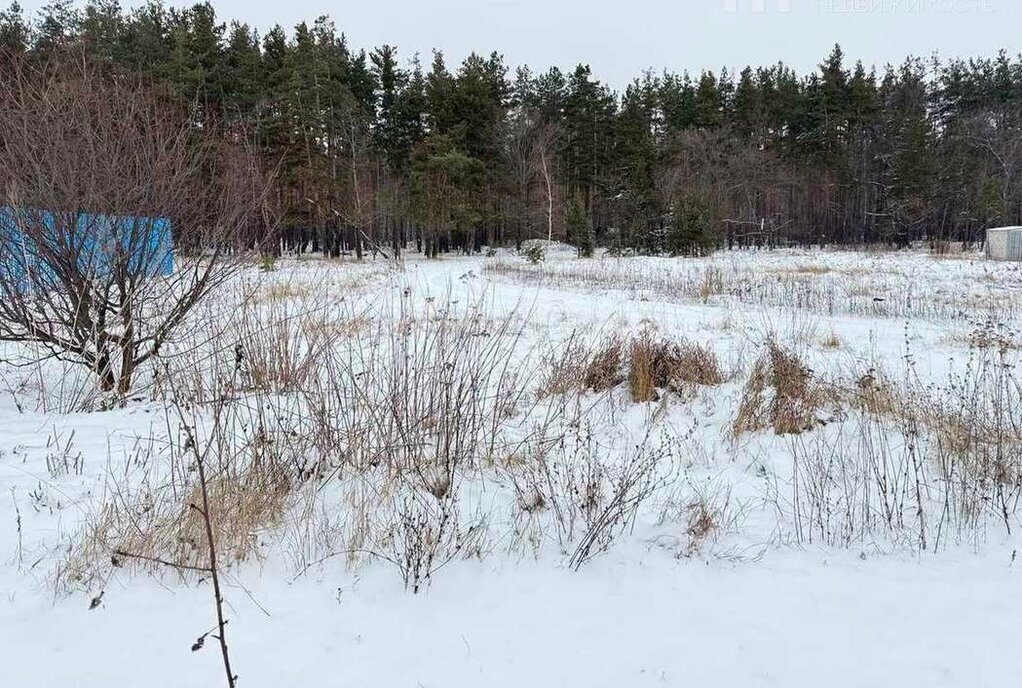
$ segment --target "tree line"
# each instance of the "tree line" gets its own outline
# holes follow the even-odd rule
[[[1022,57],[1006,54],[974,59],[910,59],[879,69],[848,61],[838,45],[812,73],[800,74],[784,64],[694,74],[646,71],[617,93],[582,64],[568,71],[508,66],[500,54],[472,55],[453,65],[442,54],[401,56],[393,45],[357,51],[328,17],[260,34],[242,21],[222,21],[208,3],[177,10],[155,1],[127,12],[114,0],[91,0],[81,9],[68,0],[54,0],[31,18],[15,3],[0,14],[0,53],[4,60],[44,60],[59,50],[80,50],[103,65],[146,75],[186,107],[196,127],[212,120],[250,142],[277,174],[273,196],[282,224],[278,249],[339,254],[396,253],[410,246],[431,256],[541,238],[568,241],[587,254],[596,245],[641,253],[698,254],[722,245],[905,244],[915,240],[975,242],[989,225],[1022,224]]]

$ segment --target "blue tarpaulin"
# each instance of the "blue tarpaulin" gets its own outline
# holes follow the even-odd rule
[[[173,253],[170,221],[165,218],[131,217],[61,213],[32,209],[16,209],[0,207],[0,243],[6,255],[0,256],[0,269],[9,277],[32,277],[26,281],[39,282],[53,276],[52,260],[46,257],[51,249],[63,257],[70,251],[77,256],[78,268],[84,274],[100,277],[110,268],[121,265],[137,276],[169,276],[173,269]],[[33,238],[26,242],[22,228],[29,228]]]

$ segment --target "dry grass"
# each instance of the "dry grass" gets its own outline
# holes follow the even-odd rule
[[[595,392],[607,391],[619,385],[624,379],[621,371],[623,355],[623,343],[619,338],[614,337],[609,340],[592,355],[583,371],[582,383],[585,388]]]
[[[548,371],[536,390],[537,398],[542,399],[556,395],[564,395],[577,392],[605,392],[615,388],[625,380],[622,371],[624,344],[620,337],[614,335],[593,343],[585,342],[577,331],[569,339],[557,357],[547,361]]]
[[[226,564],[244,561],[261,555],[260,533],[270,531],[280,525],[294,498],[292,479],[277,469],[250,466],[237,475],[222,475],[209,484],[209,495],[212,519],[218,525],[214,531],[217,550]],[[133,529],[110,540],[113,550],[166,559],[180,566],[205,566],[204,521],[192,505],[199,504],[199,486],[192,485],[186,492],[175,513],[159,515],[143,529]],[[110,521],[115,524],[120,521],[115,514]]]
[[[686,532],[690,541],[689,547],[690,551],[697,551],[707,539],[721,527],[718,523],[716,510],[704,501],[699,501],[690,505],[688,522]]]
[[[735,437],[770,427],[777,435],[798,434],[814,429],[818,422],[818,413],[828,397],[824,386],[814,378],[813,372],[796,354],[770,340],[764,353],[756,362],[743,391],[737,412],[731,427],[731,435]]]
[[[305,388],[320,369],[323,361],[339,344],[340,339],[351,330],[358,330],[355,326],[333,320],[326,320],[316,312],[279,302],[268,307],[246,306],[237,331],[236,358],[238,367],[248,388],[277,392],[295,391]]]
[[[724,272],[721,268],[713,267],[708,267],[702,274],[698,284],[697,294],[699,299],[705,303],[713,296],[726,293],[727,284]]]
[[[184,407],[168,406],[166,415],[168,438],[137,445],[127,464],[130,470],[108,485],[109,498],[78,534],[54,575],[58,589],[86,587],[108,576],[108,566],[157,573],[173,570],[183,574],[209,566],[204,518],[196,505],[202,504],[190,430],[184,433],[182,423],[200,430],[196,434],[207,465],[209,507],[217,556],[227,565],[263,556],[262,535],[282,525],[300,490],[316,473],[306,461],[307,440],[292,425],[270,425],[280,409],[267,413],[265,402],[254,407],[223,401],[212,411],[196,407],[186,419]]]
[[[664,343],[654,341],[647,332],[633,340],[630,345],[629,387],[632,401],[639,403],[655,400],[656,396],[656,387],[666,387],[666,364],[665,357],[669,353]]]
[[[480,307],[402,297],[394,312],[327,309],[313,296],[248,303],[233,314],[242,324],[208,345],[220,356],[190,374],[195,378],[219,377],[218,394],[184,394],[179,369],[167,378],[169,407],[191,415],[188,423],[213,447],[209,487],[217,548],[228,563],[260,558],[272,547],[286,550],[298,572],[337,554],[352,565],[371,559],[396,566],[409,590],[418,591],[448,560],[479,556],[497,547],[519,556],[554,541],[567,564],[577,568],[629,531],[639,510],[691,457],[690,449],[673,456],[679,438],[668,429],[660,442],[608,434],[606,428],[619,423],[625,395],[638,402],[663,401],[732,379],[711,347],[659,335],[651,322],[633,336],[572,337],[548,358],[537,385],[532,376],[541,355],[521,334],[531,324],[517,315],[490,319]],[[881,534],[931,546],[954,528],[971,534],[993,513],[1010,528],[1022,491],[1022,405],[1012,369],[1013,334],[991,325],[970,335],[968,373],[942,387],[925,387],[910,373],[896,381],[878,368],[848,373],[839,384],[821,379],[798,354],[770,336],[743,389],[728,433],[733,437],[766,429],[787,436],[795,478],[777,508],[800,541],[816,539],[843,545]],[[195,478],[172,418],[156,446],[125,463],[144,475],[111,482],[105,504],[75,538],[57,576],[64,589],[109,581],[110,552],[125,551],[137,556],[116,564],[148,571],[203,564],[201,520],[195,512]],[[685,492],[668,515],[679,554],[692,554],[733,530],[734,508],[727,485],[711,494]],[[787,341],[819,342],[819,332],[799,323]],[[210,408],[227,404],[219,424],[209,422]],[[509,524],[511,532],[489,533],[490,523]],[[823,428],[823,411],[843,409]],[[583,395],[613,391],[608,398]]]
[[[678,351],[678,357],[674,363],[674,378],[683,383],[704,386],[714,386],[722,384],[728,380],[730,376],[724,371],[716,354],[708,346],[690,343],[683,343]]]
[[[274,282],[265,286],[256,296],[256,302],[266,302],[283,301],[308,298],[312,293],[312,289],[309,285],[293,282]]]
[[[963,242],[944,240],[934,240],[928,243],[928,250],[931,256],[938,258],[962,258],[969,257],[970,253]]]
[[[601,421],[579,404],[568,403],[557,406],[540,429],[519,448],[515,455],[502,462],[501,477],[514,487],[515,501],[509,547],[512,552],[530,549],[538,553],[544,539],[553,539],[570,567],[576,569],[610,546],[613,541],[630,531],[640,507],[671,483],[670,448],[651,445],[649,435],[620,445],[596,436],[593,426]]]
[[[676,487],[676,491],[662,506],[659,521],[661,525],[678,524],[683,528],[683,536],[660,541],[675,550],[676,555],[688,557],[703,553],[709,545],[718,543],[725,535],[737,531],[743,518],[743,506],[732,496],[732,485],[723,479],[718,478],[708,481],[704,480],[694,481],[690,479]],[[724,555],[724,551],[713,553]]]
[[[265,544],[293,536],[294,561],[303,565],[323,554],[323,547],[364,541],[371,557],[397,565],[410,588],[417,590],[448,557],[478,550],[481,532],[458,497],[458,483],[476,477],[506,441],[505,428],[520,410],[531,384],[527,349],[515,316],[490,321],[472,307],[459,314],[437,304],[427,304],[425,313],[401,306],[399,312],[359,321],[342,341],[335,326],[324,331],[321,311],[291,310],[290,301],[248,306],[251,329],[240,332],[241,345],[197,371],[167,370],[164,383],[168,414],[181,413],[209,451],[208,482],[216,545],[226,563],[261,557]],[[196,480],[173,417],[168,416],[167,431],[150,450],[128,460],[130,476],[111,471],[106,502],[77,534],[56,576],[61,589],[84,586],[107,577],[111,551],[126,552],[116,564],[154,571],[165,565],[187,572],[202,555],[201,520],[194,511]],[[339,478],[371,485],[371,509],[360,516],[349,510],[334,510],[333,523],[322,523],[315,498],[329,481]],[[191,379],[218,375],[203,396],[192,394]]]
[[[891,418],[898,414],[905,415],[911,407],[906,401],[905,395],[898,390],[893,383],[883,372],[876,369],[870,369],[855,380],[854,392],[851,396],[850,405],[873,416]]]
[[[647,329],[632,339],[630,347],[629,387],[632,400],[638,403],[652,401],[659,398],[658,390],[669,390],[681,393],[689,393],[694,386],[714,386],[724,383],[726,377],[714,352],[707,347],[689,342],[676,343],[666,339],[658,339]]]
[[[774,274],[783,277],[795,277],[818,276],[827,274],[831,272],[831,268],[825,265],[819,264],[802,264],[791,267],[773,268],[768,271]]]
[[[840,348],[842,344],[841,341],[835,332],[832,329],[831,332],[823,338],[820,342],[821,347],[828,350],[836,350]]]
[[[631,399],[638,403],[653,401],[660,398],[660,390],[689,394],[698,386],[714,386],[724,383],[728,377],[715,353],[709,347],[682,340],[678,342],[655,336],[649,326],[628,340],[615,335],[591,344],[582,341],[578,334],[573,334],[560,355],[549,363],[549,371],[537,389],[537,395],[541,400],[550,396],[581,392],[603,392],[611,390],[627,380]],[[621,371],[627,366],[627,376]]]
[[[1003,324],[988,321],[976,327],[964,338],[970,348],[983,351],[991,350],[1003,353],[1021,348],[1018,340],[1017,333]]]
[[[689,260],[606,258],[589,261],[557,261],[534,266],[518,262],[496,260],[485,265],[485,272],[534,285],[543,284],[589,289],[598,288],[636,290],[646,297],[658,297],[670,301],[685,300],[770,307],[827,315],[845,314],[884,318],[960,321],[962,312],[983,312],[1003,322],[1016,322],[1022,315],[1022,304],[1011,296],[1020,278],[998,266],[994,281],[987,274],[971,268],[963,270],[962,282],[949,289],[929,289],[912,264],[894,258],[847,264],[842,258],[826,264],[823,253],[819,262],[779,264],[769,260],[757,265],[747,253],[721,253],[709,259]]]
[[[921,380],[908,353],[903,375],[895,379],[875,365],[864,373],[852,375],[853,384],[840,395],[850,412],[836,429],[790,439],[794,466],[790,519],[799,542],[821,541],[840,546],[880,540],[923,550],[936,550],[950,543],[977,542],[985,537],[991,523],[998,523],[1010,537],[1019,526],[1018,511],[1022,498],[1022,389],[1016,373],[1017,355],[988,325],[972,336],[968,358],[943,381]]]

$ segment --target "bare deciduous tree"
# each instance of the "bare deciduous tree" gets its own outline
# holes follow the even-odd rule
[[[529,239],[541,228],[547,240],[553,240],[556,209],[561,205],[556,169],[558,128],[555,124],[541,121],[537,113],[522,109],[516,114],[505,128],[502,139],[502,154],[513,179],[519,228],[524,228]],[[533,187],[537,187],[542,207],[533,208]]]
[[[0,340],[40,344],[47,355],[86,364],[98,377],[102,391],[128,392],[137,368],[157,356],[194,305],[230,276],[240,264],[246,248],[253,246],[270,183],[238,135],[224,136],[209,122],[195,122],[135,76],[105,73],[80,58],[38,67],[18,65],[0,81]],[[174,248],[166,232],[169,223]]]
[[[547,233],[547,240],[552,241],[553,235],[555,199],[557,184],[555,180],[554,167],[557,133],[556,127],[550,123],[538,127],[532,148],[532,153],[535,166],[539,176],[545,201],[544,216]]]

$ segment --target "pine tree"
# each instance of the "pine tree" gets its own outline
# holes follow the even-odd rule
[[[410,148],[405,147],[399,105],[401,91],[406,85],[408,77],[398,66],[396,48],[385,44],[372,52],[370,58],[377,88],[375,98],[378,105],[374,135],[376,143],[391,170],[402,170],[410,153]]]
[[[457,123],[454,112],[454,97],[455,83],[454,78],[447,69],[443,53],[435,50],[431,69],[425,79],[426,121],[430,135],[458,135],[454,130]]]
[[[717,79],[713,72],[707,71],[701,75],[695,92],[694,113],[694,125],[700,127],[713,127],[722,124],[724,120],[724,103]]]
[[[257,120],[257,108],[265,91],[264,74],[258,34],[246,24],[233,22],[229,30],[224,57],[223,97],[225,113],[241,122],[253,122]]]
[[[688,73],[680,77],[674,74],[665,74],[660,83],[659,94],[659,106],[663,114],[665,130],[668,134],[684,130],[695,126],[697,121],[696,102],[696,92]]]
[[[582,198],[576,194],[570,201],[566,212],[565,221],[569,243],[575,247],[579,257],[590,257],[594,254],[595,239],[592,225],[588,218]]]
[[[752,67],[746,67],[740,74],[738,83],[735,89],[731,115],[731,119],[740,133],[749,136],[760,132],[762,128],[762,115],[764,108],[759,88]]]
[[[537,76],[532,83],[534,106],[538,113],[539,118],[546,123],[559,123],[565,115],[564,111],[568,92],[567,80],[561,70],[556,67],[552,67],[546,72]]]
[[[155,0],[150,1],[132,11],[121,34],[121,63],[133,70],[149,74],[164,82],[170,81],[170,52],[171,48],[170,33],[170,19],[167,12],[161,3]]]
[[[72,44],[76,39],[81,26],[81,13],[74,5],[73,0],[52,0],[39,11],[39,18],[35,26],[34,49],[36,56],[44,59],[56,51]]]
[[[326,16],[290,32],[274,27],[262,39],[244,22],[221,23],[209,3],[170,10],[155,0],[124,14],[116,0],[87,0],[81,11],[69,0],[53,0],[29,22],[17,3],[0,13],[0,55],[45,61],[55,50],[80,49],[106,64],[141,72],[192,107],[195,119],[226,117],[240,135],[251,132],[265,159],[278,169],[278,194],[292,247],[318,242],[338,223],[347,225],[347,245],[358,253],[363,232],[396,247],[412,238],[436,251],[477,246],[483,228],[489,243],[522,239],[542,224],[546,236],[570,209],[576,216],[571,242],[585,246],[593,236],[643,251],[698,252],[716,241],[703,241],[698,209],[715,229],[717,218],[730,218],[728,242],[786,239],[798,242],[903,241],[923,237],[975,239],[988,223],[1022,224],[1022,58],[1003,52],[988,58],[943,60],[911,61],[881,76],[858,61],[851,70],[839,45],[810,74],[800,75],[782,63],[699,75],[645,73],[616,95],[582,63],[570,72],[517,70],[511,83],[500,55],[471,54],[452,74],[439,52],[425,74],[416,56],[402,69],[394,46],[355,52]],[[453,176],[443,184],[429,173]]]
[[[593,79],[589,65],[579,65],[571,75],[563,107],[562,166],[568,187],[575,193],[582,193],[591,218],[600,190],[606,183],[610,171],[615,111],[615,101],[608,89],[598,81]]]
[[[492,56],[490,62],[473,53],[461,65],[451,93],[451,117],[460,127],[458,134],[459,141],[466,152],[491,167],[496,164],[498,155],[497,146],[499,129],[506,115],[507,92],[506,71],[499,56]]]
[[[712,218],[707,204],[695,194],[687,193],[678,196],[674,201],[671,214],[671,229],[667,238],[669,252],[673,255],[703,256],[709,254],[716,248],[718,241],[713,230]]]
[[[934,177],[936,170],[932,140],[933,134],[927,106],[927,94],[923,66],[916,60],[908,60],[896,71],[887,71],[881,91],[887,115],[884,125],[883,139],[888,147],[887,161],[892,203],[891,211],[895,224],[896,235],[890,238],[899,243],[905,243],[912,227],[923,221],[932,207],[929,202],[932,198]]]
[[[18,2],[12,2],[6,10],[0,11],[0,63],[9,58],[22,55],[26,52],[29,46],[29,27],[24,17],[23,9]]]
[[[820,65],[821,77],[818,83],[818,91],[815,95],[815,107],[810,113],[812,130],[814,135],[813,149],[817,158],[826,165],[833,166],[840,165],[845,158],[845,150],[847,145],[849,96],[848,89],[848,75],[843,66],[843,50],[836,44],[833,50],[825,62]]]
[[[120,3],[116,0],[89,0],[83,14],[80,27],[81,38],[86,48],[92,54],[116,62],[123,62],[123,46],[122,35],[125,23],[121,12]]]
[[[631,232],[649,236],[662,224],[659,194],[656,185],[658,166],[657,143],[654,136],[658,126],[657,96],[658,84],[651,74],[647,74],[642,81],[636,80],[626,89],[617,118],[616,143],[615,153],[618,164],[620,190],[618,194],[625,215],[632,217]],[[651,252],[663,248],[647,247]]]
[[[460,149],[449,135],[431,134],[417,147],[413,156],[411,173],[414,213],[423,226],[426,237],[424,251],[430,258],[451,248],[456,237],[461,237],[478,224],[480,218],[478,193],[481,187],[485,172],[483,164]],[[467,251],[470,247],[466,240],[460,244]]]

